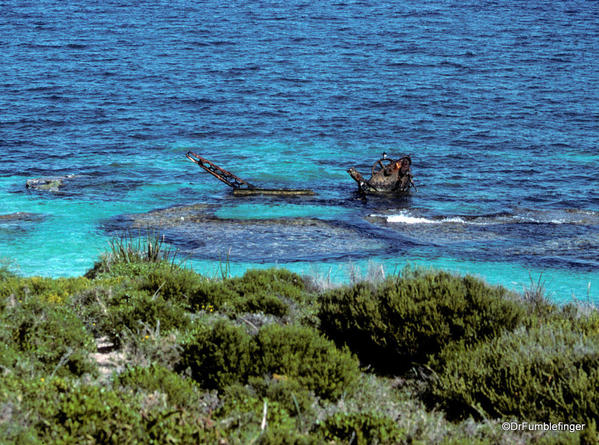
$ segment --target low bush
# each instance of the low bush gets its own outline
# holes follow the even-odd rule
[[[230,425],[236,424],[237,428],[251,423],[257,426],[261,424],[264,417],[265,409],[266,404],[266,424],[270,427],[284,427],[287,429],[295,429],[296,423],[292,416],[281,404],[276,401],[267,399],[256,394],[251,387],[244,386],[240,384],[235,384],[227,387],[223,392],[222,405],[215,413],[218,418],[229,418],[233,421]]]
[[[303,432],[299,431],[297,425],[297,419],[284,407],[278,402],[258,395],[251,387],[235,384],[226,388],[223,393],[222,404],[214,413],[227,436],[229,443],[252,443],[280,445],[287,444],[315,444],[322,443],[314,437],[309,436],[307,431]]]
[[[253,370],[256,375],[271,374],[282,375],[295,380],[302,386],[313,391],[320,397],[334,400],[338,398],[346,391],[351,390],[360,373],[357,361],[346,349],[340,350],[330,341],[324,338],[314,329],[298,326],[282,326],[273,324],[262,327],[255,338],[255,350],[253,362]]]
[[[584,335],[588,335],[599,334],[599,312],[595,307],[571,303],[564,306],[551,305],[547,303],[543,311],[533,313],[525,319],[523,324],[528,328],[539,328],[548,324],[568,330],[579,332]]]
[[[154,364],[148,367],[130,367],[114,378],[114,388],[123,387],[127,387],[137,390],[142,390],[150,393],[156,391],[163,393],[167,396],[168,402],[172,406],[189,408],[194,409],[199,395],[200,389],[194,380],[184,378],[180,375],[160,365]]]
[[[206,307],[211,307],[222,312],[232,315],[241,313],[254,312],[260,312],[281,317],[287,315],[289,309],[287,305],[278,297],[259,290],[251,293],[240,293],[231,282],[232,278],[224,281],[207,281],[200,284],[196,287],[190,301],[190,307],[194,310],[198,311]]]
[[[95,351],[95,341],[78,318],[64,306],[43,301],[40,297],[31,296],[17,302],[10,306],[6,307],[0,315],[0,340],[5,346],[2,362],[5,367],[16,371],[24,361],[32,365],[28,372],[38,372],[46,375],[73,375],[80,376],[87,372],[94,373],[96,369],[95,365],[89,358],[89,353]]]
[[[49,303],[65,303],[69,297],[86,289],[91,285],[91,281],[83,277],[71,278],[58,278],[56,279],[36,276],[27,278],[12,276],[5,279],[0,282],[0,300],[5,300],[9,297],[19,300],[31,296],[35,296]]]
[[[0,443],[47,444],[77,444],[182,443],[217,443],[222,434],[212,425],[210,419],[191,411],[176,409],[147,394],[141,394],[78,383],[74,380],[58,378],[28,380],[9,375],[0,379]]]
[[[143,277],[139,286],[140,290],[145,290],[152,294],[156,294],[161,296],[166,300],[175,300],[183,302],[187,302],[190,296],[193,294],[200,283],[207,281],[207,279],[195,273],[193,270],[180,267],[174,267],[171,265],[163,262],[156,265],[149,270],[147,274]]]
[[[433,383],[432,392],[438,403],[451,415],[462,418],[483,413],[489,416],[510,419],[516,418],[529,421],[560,422],[584,423],[588,426],[592,419],[599,419],[599,332],[590,335],[550,324],[529,330],[522,328],[476,346],[447,352],[445,359],[445,366]]]
[[[113,259],[103,267],[99,265],[85,276],[94,278],[127,277],[129,291],[133,288],[154,295],[158,295],[169,301],[173,300],[186,304],[188,309],[198,311],[207,306],[229,314],[236,314],[250,312],[261,312],[281,317],[289,314],[289,301],[302,302],[306,299],[303,281],[299,275],[281,269],[249,270],[243,277],[220,280],[210,280],[190,270],[166,261],[144,261],[142,253],[129,260]]]
[[[206,428],[201,419],[183,411],[175,411],[163,406],[144,406],[141,399],[123,399],[123,395],[114,390],[93,386],[83,385],[59,394],[55,405],[46,412],[38,426],[39,436],[43,443],[201,443],[215,441],[215,431]]]
[[[240,278],[233,278],[229,280],[231,287],[240,295],[250,295],[264,292],[275,296],[287,298],[301,302],[305,296],[305,286],[301,277],[294,273],[284,269],[271,268],[264,270],[249,270]]]
[[[492,338],[519,325],[524,318],[525,310],[521,303],[510,298],[507,291],[502,288],[489,286],[470,276],[460,277],[444,272],[423,272],[417,271],[402,277],[388,279],[376,287],[367,283],[358,283],[350,287],[344,287],[327,292],[321,299],[319,314],[321,330],[338,344],[347,344],[364,362],[374,365],[378,370],[394,374],[401,373],[415,364],[427,362],[448,346],[457,343],[472,344]]]
[[[86,436],[98,443],[125,443],[132,437],[142,435],[140,410],[128,403],[123,403],[116,392],[93,386],[83,386],[59,395],[55,409],[51,411],[46,419],[46,425],[42,425],[42,437],[54,443],[58,441],[75,443],[79,439]]]
[[[52,377],[41,377],[29,379],[20,377],[14,373],[5,373],[0,380],[0,442],[4,444],[14,443],[19,444],[41,444],[45,443],[39,438],[40,425],[54,410],[60,393],[67,391],[72,382],[62,378]]]
[[[181,367],[190,369],[193,377],[205,388],[223,388],[237,382],[246,383],[250,376],[276,375],[295,380],[302,386],[327,399],[336,399],[344,392],[351,389],[359,374],[358,363],[347,350],[338,350],[333,343],[323,337],[316,331],[307,327],[270,325],[262,327],[254,339],[242,328],[220,320],[212,327],[203,326],[197,330],[185,344],[183,348]]]
[[[221,309],[228,302],[232,302],[238,298],[238,294],[228,286],[227,281],[213,280],[206,280],[197,284],[189,300],[190,308],[196,312],[209,305],[216,308]]]
[[[96,283],[95,285],[72,296],[68,301],[67,306],[85,325],[88,331],[96,337],[108,335],[114,335],[110,317],[108,317],[108,306],[114,295],[113,287]]]
[[[319,427],[319,432],[327,443],[353,443],[357,445],[384,444],[397,444],[405,441],[405,434],[392,419],[369,413],[362,413],[344,414],[338,413],[326,419]]]
[[[192,376],[202,387],[212,389],[220,389],[237,382],[246,382],[250,370],[252,343],[250,337],[242,328],[220,320],[213,327],[203,326],[199,327],[183,345],[182,358],[180,365],[182,369],[190,368]]]
[[[289,312],[289,306],[285,300],[300,302],[305,300],[304,284],[300,276],[285,270],[275,269],[266,270],[250,270],[241,278],[232,278],[220,281],[205,281],[197,285],[191,295],[190,304],[193,309],[197,310],[206,305],[211,305],[217,309],[228,313],[261,312],[281,317],[286,316]]]
[[[135,332],[148,328],[154,330],[159,326],[160,331],[164,333],[177,329],[183,330],[191,326],[191,321],[184,305],[174,300],[167,301],[161,296],[154,296],[142,291],[133,291],[112,297],[108,304],[106,319],[103,323],[106,334],[118,345],[122,342],[122,334],[124,330]]]
[[[250,378],[249,382],[259,396],[276,402],[294,416],[299,416],[298,428],[302,429],[303,420],[312,416],[315,399],[309,390],[305,388],[297,381],[288,377],[275,375],[275,377],[269,377],[265,378],[255,377]]]
[[[265,292],[258,292],[252,294],[244,295],[240,295],[230,303],[233,313],[255,313],[260,312],[280,317],[286,316],[289,312],[289,306],[283,302],[280,298],[269,294]]]

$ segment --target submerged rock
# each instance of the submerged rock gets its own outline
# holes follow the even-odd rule
[[[188,223],[197,223],[204,222],[215,217],[211,215],[210,211],[212,207],[205,204],[195,204],[196,205],[170,207],[170,208],[153,210],[145,213],[134,214],[126,216],[131,222],[131,227],[136,229],[155,228],[167,228],[179,226]]]
[[[42,177],[30,179],[26,181],[26,188],[36,190],[43,191],[58,192],[64,184],[64,180],[69,179],[76,175],[68,175],[64,176]]]
[[[14,212],[16,213],[4,214],[0,214],[0,241],[5,242],[13,242],[15,238],[37,229],[39,225],[47,216],[43,214],[24,212]]]
[[[133,229],[164,234],[166,240],[177,248],[182,254],[201,259],[258,262],[277,262],[314,261],[357,258],[367,257],[386,251],[388,246],[383,240],[373,239],[371,235],[351,225],[312,218],[231,219],[218,217],[213,214],[214,207],[206,205],[193,205],[174,207],[121,217],[119,221],[113,221],[115,231],[125,231]]]

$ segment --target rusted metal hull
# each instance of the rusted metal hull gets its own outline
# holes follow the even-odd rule
[[[371,171],[371,177],[367,180],[353,167],[347,170],[348,174],[357,182],[359,192],[365,194],[381,194],[404,195],[409,194],[411,188],[416,189],[411,171],[411,158],[408,156],[404,156],[396,160],[384,156],[373,164]]]

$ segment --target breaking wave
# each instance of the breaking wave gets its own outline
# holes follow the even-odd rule
[[[410,215],[408,212],[401,212],[400,214],[388,215],[372,214],[371,217],[380,218],[385,218],[387,222],[391,223],[414,224],[432,224],[455,223],[466,223],[466,221],[460,217],[453,217],[437,219],[431,219],[423,217],[415,216]]]
[[[457,215],[449,216],[427,216],[413,213],[409,211],[400,211],[399,213],[383,214],[371,214],[370,218],[382,219],[389,223],[410,225],[423,224],[450,224],[485,225],[508,224],[552,224],[559,225],[564,224],[587,225],[591,226],[599,225],[599,212],[572,209],[548,210],[533,210],[523,209],[514,213],[505,213],[494,215],[470,216]]]

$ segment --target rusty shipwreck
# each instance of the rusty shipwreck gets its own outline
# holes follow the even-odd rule
[[[372,165],[371,172],[371,177],[367,180],[353,167],[347,170],[348,174],[357,182],[359,192],[363,194],[380,194],[405,195],[409,193],[411,188],[416,189],[413,179],[411,168],[412,161],[410,155],[394,159],[388,157],[384,152],[383,156]]]
[[[410,189],[415,187],[411,170],[411,156],[403,156],[396,160],[389,158],[383,152],[383,157],[375,162],[371,169],[371,177],[367,181],[354,167],[347,170],[351,177],[357,182],[359,192],[363,194],[381,194],[404,195],[409,193]],[[197,154],[190,151],[185,155],[188,159],[233,189],[233,194],[237,196],[266,195],[292,196],[297,195],[314,195],[314,191],[309,189],[274,189],[260,188],[255,186]]]

